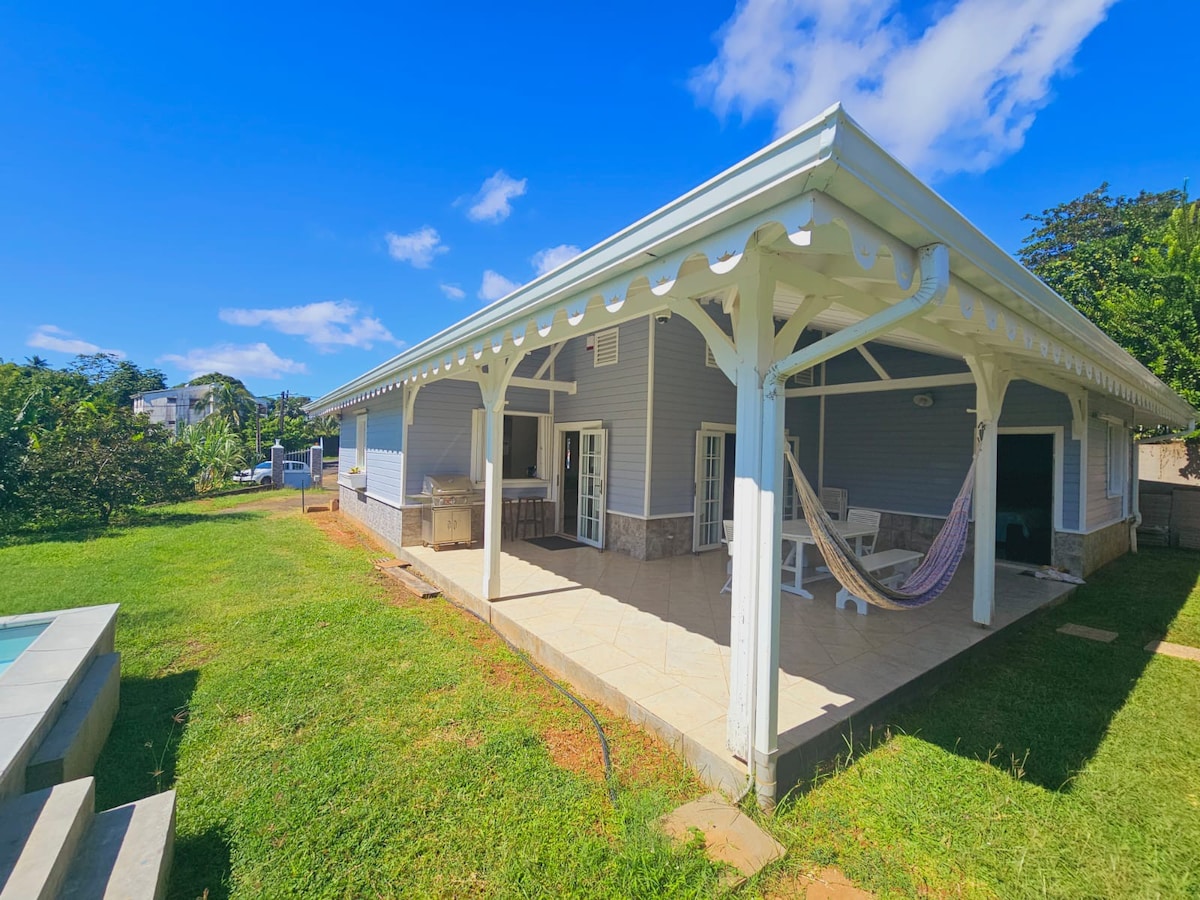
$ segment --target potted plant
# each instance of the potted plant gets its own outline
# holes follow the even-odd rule
[[[347,482],[349,487],[356,491],[361,491],[366,489],[366,474],[361,467],[356,466],[349,469],[347,475]]]

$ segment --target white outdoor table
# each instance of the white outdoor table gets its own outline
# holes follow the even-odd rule
[[[790,565],[785,562],[782,567],[783,571],[793,573],[790,584],[786,578],[781,583],[782,590],[812,600],[812,593],[803,588],[804,544],[815,544],[811,529],[806,521],[802,519],[783,521],[781,536],[783,541],[792,544],[794,548],[794,565]],[[855,540],[855,554],[862,556],[862,539],[876,532],[873,527],[848,522],[834,521],[834,528],[847,540]],[[820,580],[832,576],[819,576]],[[785,554],[785,560],[793,554]]]

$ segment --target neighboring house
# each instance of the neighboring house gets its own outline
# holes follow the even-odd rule
[[[412,500],[426,474],[469,474],[484,492],[482,598],[500,598],[501,496],[545,496],[557,530],[600,548],[645,559],[721,549],[722,519],[735,522],[731,616],[729,743],[765,767],[775,757],[781,519],[797,514],[781,451],[788,441],[813,485],[845,488],[851,505],[883,511],[880,545],[925,550],[946,514],[978,448],[973,559],[975,621],[992,622],[996,556],[1060,565],[1081,576],[1129,550],[1137,481],[1131,429],[1138,426],[1192,427],[1196,411],[870,140],[839,106],[551,272],[310,404],[309,411],[341,416],[341,479],[353,466],[365,472],[365,490],[342,489],[341,508],[396,546],[420,541],[420,509]]]
[[[179,432],[189,425],[200,422],[215,412],[214,392],[217,384],[183,386],[164,390],[143,392],[133,396],[133,410],[135,414],[147,413],[151,422]]]

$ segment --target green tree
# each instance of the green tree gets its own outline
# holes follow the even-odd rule
[[[107,524],[115,512],[145,503],[184,498],[192,493],[192,469],[186,445],[175,441],[165,429],[148,423],[144,416],[135,417],[130,410],[87,401],[67,404],[55,401],[59,407],[53,427],[34,429],[21,469],[18,494],[35,519],[44,523],[91,519]]]
[[[130,406],[135,394],[166,389],[165,375],[158,369],[142,369],[128,360],[121,360],[103,381],[102,388],[115,406]]]
[[[1135,197],[1111,196],[1106,186],[1028,218],[1037,223],[1018,254],[1022,262],[1148,368],[1193,404],[1200,403],[1200,231],[1197,208],[1182,191],[1142,192]]]

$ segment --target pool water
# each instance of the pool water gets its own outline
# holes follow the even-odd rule
[[[48,627],[48,623],[33,624],[5,627],[0,627],[0,675],[4,672],[14,660]]]

